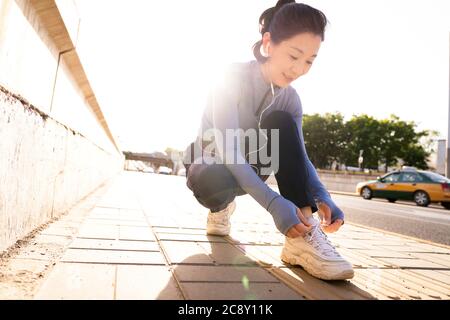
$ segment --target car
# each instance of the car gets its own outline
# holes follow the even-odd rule
[[[142,171],[142,172],[149,173],[155,173],[155,171],[152,167],[148,166],[146,166]]]
[[[435,203],[440,202],[445,209],[450,209],[450,179],[436,173],[429,171],[424,171],[409,167],[394,171],[386,174],[374,180],[358,183],[356,187],[356,192],[364,198],[368,200],[374,198],[384,198],[391,202],[398,200],[413,200],[419,206],[426,207],[431,203]]]
[[[172,169],[165,166],[160,166],[157,171],[160,174],[171,175],[172,173]]]

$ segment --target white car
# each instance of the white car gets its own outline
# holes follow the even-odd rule
[[[164,166],[160,166],[162,167],[159,167],[158,172],[160,174],[165,174],[169,175],[172,174],[172,169],[169,168]]]
[[[152,167],[148,166],[146,167],[141,171],[148,173],[154,173],[155,171]]]

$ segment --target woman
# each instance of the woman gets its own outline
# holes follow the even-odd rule
[[[259,20],[262,39],[254,45],[253,50],[256,61],[233,64],[220,82],[210,92],[197,139],[187,148],[184,162],[187,173],[187,185],[201,204],[210,209],[207,222],[207,234],[226,235],[230,232],[230,217],[235,208],[234,197],[248,193],[272,215],[276,226],[286,237],[281,259],[285,262],[302,266],[307,272],[321,279],[347,279],[353,277],[352,265],[340,256],[322,231],[336,232],[343,223],[343,213],[334,203],[324,187],[306,153],[302,131],[302,108],[298,94],[290,84],[295,80],[308,72],[320,48],[327,20],[324,14],[316,9],[304,4],[280,0],[275,6],[263,12]],[[281,195],[275,192],[264,183],[270,172],[274,172]],[[311,215],[317,210],[322,219],[321,223]],[[263,160],[264,154],[269,154],[269,163]],[[255,147],[255,136],[259,138]],[[253,136],[247,132],[257,132]]]

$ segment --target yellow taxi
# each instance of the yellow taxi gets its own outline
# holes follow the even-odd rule
[[[423,171],[412,168],[404,169],[388,173],[374,180],[357,183],[356,192],[364,198],[368,200],[372,198],[384,198],[391,202],[398,200],[413,200],[419,206],[425,207],[434,202],[440,202],[446,209],[450,209],[450,179],[430,171]]]

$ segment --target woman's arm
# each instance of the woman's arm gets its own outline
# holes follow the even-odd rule
[[[309,158],[305,147],[302,126],[302,107],[300,99],[297,93],[293,89],[293,93],[289,105],[290,112],[292,112],[294,119],[297,124],[297,128],[299,133],[301,147],[304,151],[303,153],[305,157],[305,162],[307,166],[308,176],[308,184],[310,187],[314,198],[317,203],[323,202],[329,206],[331,210],[331,222],[333,222],[337,219],[341,219],[344,220],[344,214],[341,209],[336,206],[329,193],[321,182],[318,175],[316,170]]]

